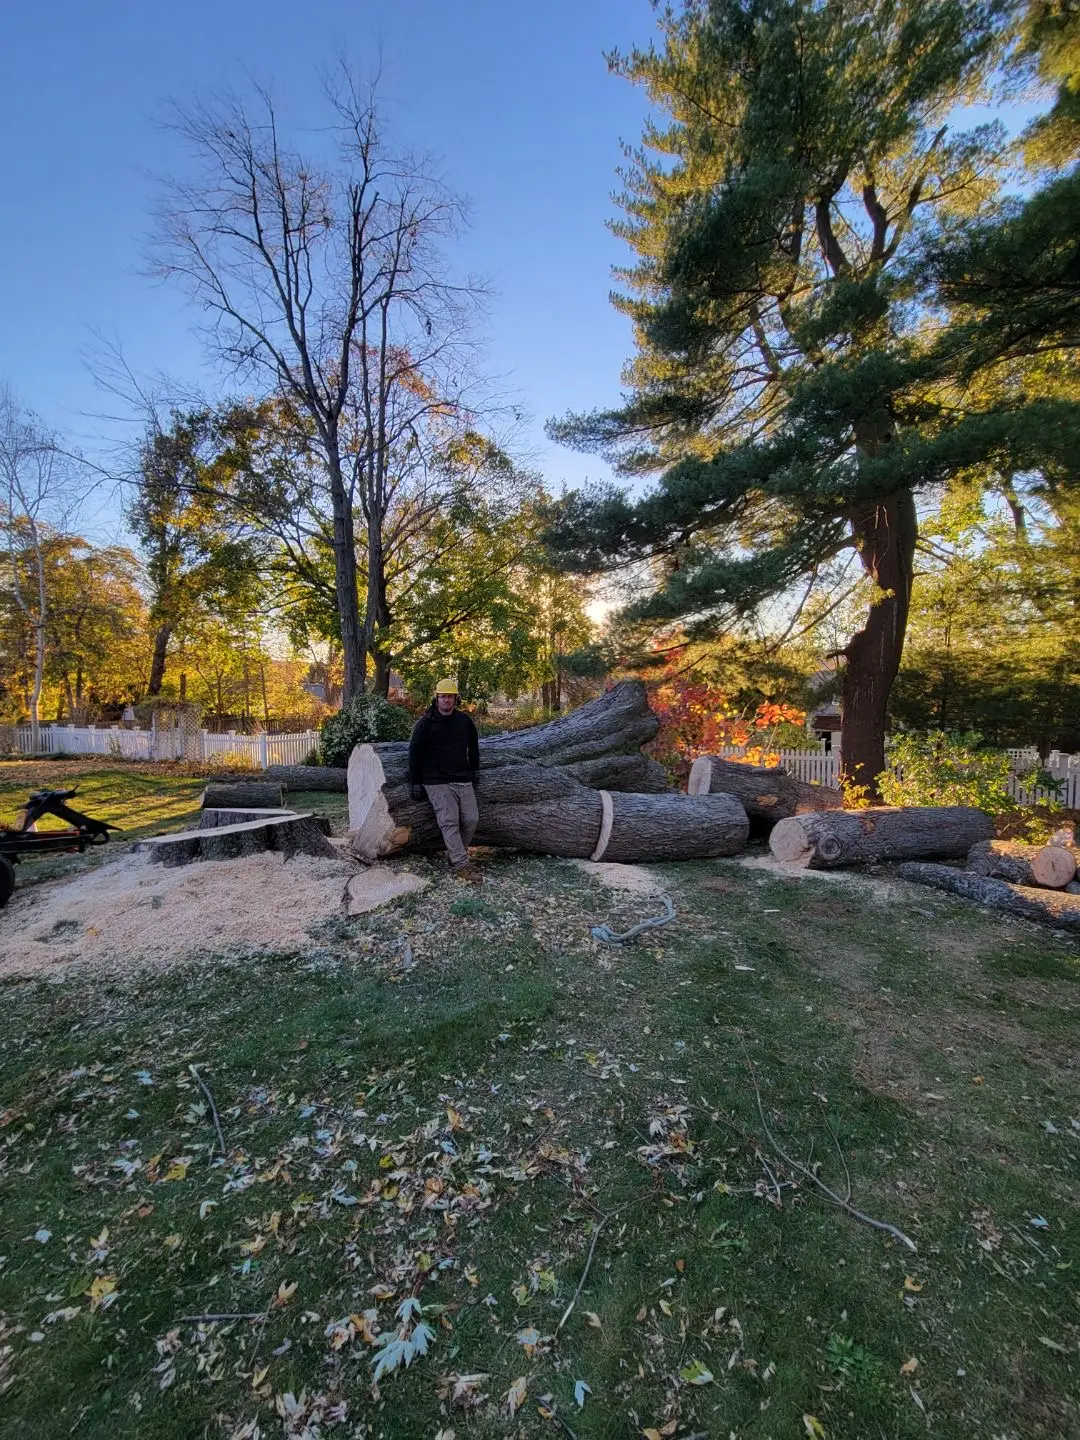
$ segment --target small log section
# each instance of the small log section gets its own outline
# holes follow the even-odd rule
[[[965,858],[975,842],[992,837],[993,823],[989,816],[973,807],[874,807],[857,811],[830,811],[787,818],[778,822],[770,834],[770,850],[777,860],[811,869],[839,868],[848,865],[920,858]]]
[[[269,766],[265,771],[259,772],[260,777],[277,782],[289,791],[321,791],[344,794],[347,790],[347,773],[346,768],[298,765],[294,766]]]
[[[328,858],[341,858],[324,834],[311,814],[279,813],[257,820],[151,838],[140,842],[135,848],[147,852],[152,862],[172,867],[204,860],[229,860],[266,852],[282,853],[287,860],[299,854]]]
[[[832,787],[809,784],[792,777],[784,766],[771,767],[746,765],[704,754],[693,761],[688,782],[688,794],[728,793],[738,797],[751,819],[773,823],[799,814],[843,808],[843,793]]]
[[[938,864],[908,862],[897,867],[899,877],[910,882],[955,894],[979,904],[1040,923],[1080,932],[1080,897],[1058,891],[1015,885],[999,879],[975,875]]]
[[[210,783],[203,792],[200,803],[202,809],[271,809],[281,811],[284,807],[284,789],[280,782],[264,781],[243,781],[235,783]]]
[[[728,795],[691,796],[671,793],[642,794],[590,788],[574,772],[579,766],[558,767],[523,762],[481,771],[477,844],[516,848],[551,855],[627,862],[708,857],[735,854],[745,846],[750,822],[740,802]],[[357,746],[350,760],[350,828],[353,853],[367,860],[404,851],[437,851],[444,845],[429,802],[411,800],[406,782],[389,779],[378,746]]]
[[[281,818],[297,815],[296,811],[285,809],[276,811],[259,809],[244,810],[205,809],[201,812],[198,830],[204,830],[221,828],[226,826],[254,822],[271,818]],[[313,821],[323,835],[328,836],[332,833],[331,821],[326,817],[312,816]]]
[[[1064,890],[1076,875],[1077,861],[1075,852],[1065,846],[1053,844],[1040,847],[1013,841],[995,839],[978,843],[969,850],[967,862],[969,871],[976,875],[1000,879],[1022,885]]]

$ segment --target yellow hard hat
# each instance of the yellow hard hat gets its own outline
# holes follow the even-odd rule
[[[458,685],[453,679],[445,678],[439,681],[435,688],[435,694],[438,695],[444,694],[457,696],[458,692]]]

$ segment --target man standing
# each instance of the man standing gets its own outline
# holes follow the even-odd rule
[[[413,728],[409,750],[409,776],[410,794],[414,800],[428,799],[432,806],[456,877],[471,883],[480,883],[482,878],[477,867],[470,862],[468,848],[479,822],[476,792],[479,781],[479,757],[478,734],[473,719],[460,709],[457,685],[451,678],[438,681],[433,703]]]

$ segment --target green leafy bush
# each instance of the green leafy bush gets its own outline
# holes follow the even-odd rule
[[[996,815],[1015,809],[1016,805],[1007,788],[1011,772],[1010,760],[1005,752],[984,746],[979,732],[951,733],[933,731],[925,734],[904,734],[894,740],[889,753],[890,768],[878,776],[878,784],[884,804],[902,806],[939,805],[970,805]]]
[[[333,767],[345,767],[356,744],[409,739],[414,720],[408,711],[377,694],[366,693],[356,697],[340,711],[326,719],[320,730],[319,749],[320,764]]]

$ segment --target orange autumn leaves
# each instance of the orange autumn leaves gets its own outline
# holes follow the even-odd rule
[[[661,681],[651,691],[650,702],[661,723],[660,731],[652,745],[653,754],[677,781],[684,782],[694,757],[732,747],[745,747],[743,755],[736,758],[747,764],[766,765],[780,763],[775,737],[782,726],[803,726],[806,712],[786,704],[763,700],[751,713],[729,701],[723,692],[703,682],[681,677],[673,677]]]

